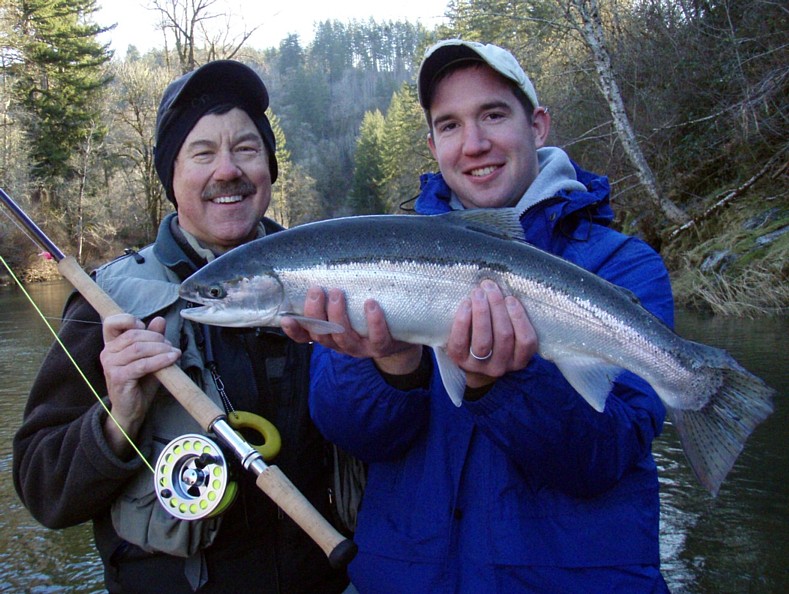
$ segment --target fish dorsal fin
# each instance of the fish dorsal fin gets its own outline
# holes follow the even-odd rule
[[[438,216],[445,218],[447,222],[463,226],[468,229],[505,239],[521,241],[525,241],[524,231],[521,225],[519,212],[514,208],[484,208],[453,211]]]
[[[617,285],[612,285],[630,300],[633,304],[641,305],[641,301],[639,297],[635,293],[628,289],[624,287]]]
[[[456,365],[449,357],[443,348],[433,348],[436,358],[440,375],[445,388],[455,406],[461,406],[465,392],[466,380],[465,372]]]
[[[596,410],[601,413],[604,409],[606,400],[612,388],[614,381],[623,369],[594,357],[585,356],[575,352],[566,356],[558,357],[553,360],[566,379],[579,394]]]

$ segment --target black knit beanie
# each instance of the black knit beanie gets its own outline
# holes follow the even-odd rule
[[[278,171],[274,134],[265,112],[269,104],[268,93],[262,80],[251,68],[239,62],[230,60],[220,60],[211,62],[173,81],[165,90],[157,112],[156,135],[156,145],[154,149],[154,163],[169,200],[176,205],[173,189],[173,178],[174,162],[185,139],[203,115],[217,105],[230,104],[241,108],[248,114],[260,133],[268,153],[272,184],[277,179]]]

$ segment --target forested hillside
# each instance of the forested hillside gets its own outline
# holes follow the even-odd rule
[[[152,167],[153,130],[158,99],[169,80],[213,58],[235,58],[258,70],[268,86],[281,170],[270,214],[287,226],[339,215],[399,211],[399,205],[417,193],[419,174],[435,168],[425,142],[427,129],[415,97],[414,76],[424,48],[437,39],[456,36],[504,45],[519,57],[553,118],[552,144],[563,147],[579,164],[610,176],[618,228],[641,236],[662,253],[672,271],[679,301],[744,315],[789,307],[789,183],[789,32],[785,5],[757,0],[644,0],[625,2],[618,0],[453,0],[447,3],[447,24],[432,32],[411,22],[331,21],[315,23],[315,37],[307,43],[291,35],[272,48],[248,47],[246,37],[227,39],[204,18],[219,5],[209,0],[156,0],[163,21],[160,48],[143,54],[131,47],[124,56],[113,56],[97,37],[113,23],[95,23],[96,0],[2,0],[0,185],[20,202],[55,239],[88,267],[151,240],[159,221],[169,208]],[[0,217],[0,254],[31,279],[41,272],[32,252],[5,217]]]

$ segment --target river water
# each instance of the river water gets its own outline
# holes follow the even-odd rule
[[[679,311],[677,328],[683,336],[729,350],[740,362],[777,389],[776,411],[753,435],[716,499],[709,496],[698,484],[688,468],[673,429],[668,425],[653,447],[660,469],[662,511],[661,522],[661,552],[663,573],[673,593],[789,593],[789,404],[789,317],[754,319],[706,318]],[[11,442],[22,416],[27,390],[53,337],[18,287],[0,287],[0,419],[0,472],[0,592],[58,593],[63,592],[86,593],[103,591],[101,565],[92,546],[90,526],[81,526],[61,531],[50,531],[40,526],[21,505],[13,489],[11,470]],[[27,289],[45,316],[57,318],[70,288],[65,282],[31,284]]]

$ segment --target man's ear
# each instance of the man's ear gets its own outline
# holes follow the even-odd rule
[[[535,136],[535,143],[537,148],[542,148],[546,143],[550,131],[551,119],[547,108],[541,107],[537,107],[534,111],[532,117],[532,125]]]
[[[438,157],[437,156],[435,143],[432,136],[432,133],[428,132],[427,137],[427,143],[430,151],[433,157],[436,161],[438,161]]]

